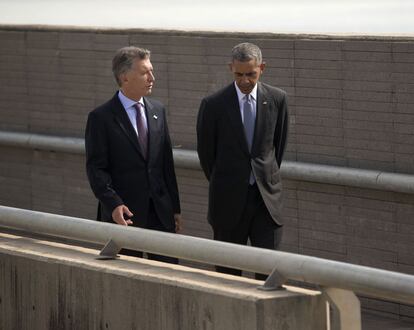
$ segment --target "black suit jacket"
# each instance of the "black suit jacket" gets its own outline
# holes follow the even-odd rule
[[[100,204],[99,220],[112,221],[112,211],[121,204],[125,204],[134,215],[133,220],[135,226],[145,227],[148,215],[149,202],[152,198],[158,216],[166,228],[171,229],[175,226],[173,213],[180,213],[180,205],[173,160],[172,149],[167,124],[165,110],[161,103],[149,98],[144,97],[148,127],[148,160],[144,159],[136,133],[121,102],[117,92],[112,99],[95,109],[89,114],[85,134],[86,160],[87,175],[92,189]]]
[[[282,225],[281,214],[281,188],[280,167],[287,139],[288,119],[286,93],[279,89],[259,82],[257,93],[257,110],[255,131],[251,153],[249,152],[242,122],[236,89],[233,83],[214,94],[202,100],[199,112],[197,126],[197,136],[198,142],[197,149],[201,165],[209,183],[209,201],[208,218],[213,227],[224,229],[232,229],[239,223],[246,201],[249,182],[250,172],[253,171],[259,191],[272,218],[277,224]]]

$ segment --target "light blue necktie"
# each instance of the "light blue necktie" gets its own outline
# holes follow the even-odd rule
[[[253,108],[253,102],[251,101],[251,97],[248,93],[245,97],[245,101],[243,105],[243,121],[246,138],[248,145],[249,151],[251,154],[254,133],[255,127],[255,114]],[[252,172],[250,172],[249,184],[254,184],[255,180],[254,176]]]
[[[251,151],[253,140],[255,125],[255,119],[252,101],[251,100],[250,94],[245,95],[245,101],[243,105],[243,120],[245,133],[249,151],[251,152]]]

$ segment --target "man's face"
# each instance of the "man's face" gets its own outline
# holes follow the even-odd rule
[[[121,81],[121,88],[124,94],[128,97],[134,100],[138,101],[142,97],[151,94],[153,85],[155,80],[153,72],[153,68],[149,58],[145,59],[136,59],[133,64],[131,70],[121,75],[120,79]]]
[[[234,76],[235,81],[237,85],[243,94],[248,94],[251,92],[258,81],[263,71],[264,71],[265,63],[257,64],[256,60],[252,60],[244,62],[239,61],[235,60],[230,64],[230,69]]]

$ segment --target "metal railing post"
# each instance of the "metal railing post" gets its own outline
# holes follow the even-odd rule
[[[330,330],[361,330],[361,313],[360,302],[356,295],[352,291],[335,288],[325,288],[321,290],[326,298],[332,310],[330,326]]]

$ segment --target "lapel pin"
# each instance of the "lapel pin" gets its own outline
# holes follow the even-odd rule
[[[154,114],[153,117],[156,121],[158,119],[157,115]]]
[[[263,105],[266,105],[267,103],[267,101],[265,101],[264,100]]]

